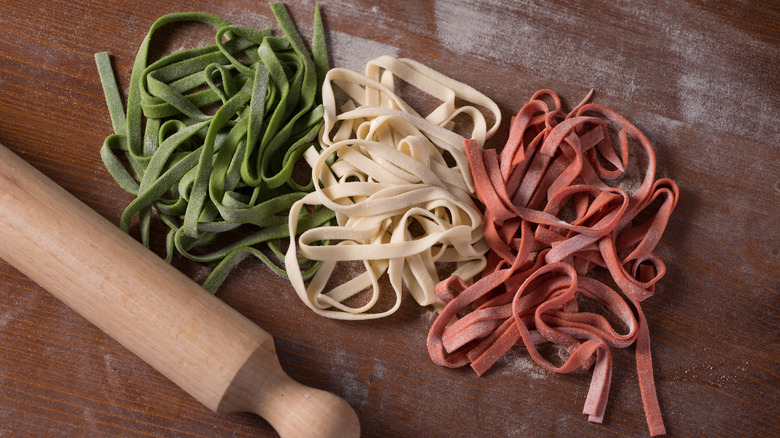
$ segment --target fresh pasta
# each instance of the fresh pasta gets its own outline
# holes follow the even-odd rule
[[[443,263],[455,264],[455,274],[468,280],[484,269],[486,247],[483,238],[481,213],[473,201],[474,187],[463,145],[467,137],[481,146],[498,128],[502,116],[495,102],[473,88],[449,78],[413,60],[384,56],[367,63],[365,76],[339,67],[329,71],[322,88],[324,115],[320,135],[321,153],[309,152],[307,159],[311,166],[315,191],[292,205],[289,233],[299,234],[297,216],[307,206],[323,206],[335,212],[336,225],[310,228],[291,240],[285,259],[289,279],[303,302],[318,314],[336,319],[367,319],[384,317],[396,311],[400,305],[405,284],[415,301],[423,306],[441,304],[433,291],[439,280],[437,266]],[[395,91],[397,80],[417,89],[437,100],[438,105],[426,115],[419,114]],[[364,272],[327,290],[338,262],[362,261]],[[387,310],[372,311],[381,294],[379,280],[386,273],[395,296],[393,305]],[[298,255],[322,263],[307,285],[297,263]]]
[[[369,62],[363,74],[340,68],[329,69],[323,25],[316,10],[311,52],[306,48],[283,3],[270,4],[285,37],[235,24],[210,14],[196,12],[165,15],[153,24],[135,57],[125,112],[107,52],[95,56],[114,130],[105,140],[100,156],[116,182],[135,197],[123,213],[119,225],[126,232],[137,215],[143,243],[148,246],[153,212],[168,226],[166,257],[178,254],[199,262],[219,262],[202,286],[214,293],[237,262],[251,254],[288,279],[303,303],[320,316],[354,321],[381,318],[396,312],[406,291],[421,306],[432,306],[439,312],[428,333],[427,350],[434,364],[450,367],[470,366],[481,377],[513,346],[524,346],[534,361],[551,372],[568,373],[580,368],[594,370],[583,411],[592,422],[603,422],[611,381],[611,348],[635,347],[640,391],[651,436],[665,433],[653,377],[649,329],[640,303],[652,295],[666,268],[653,252],[678,201],[678,185],[666,178],[655,179],[656,161],[651,144],[636,126],[606,106],[589,103],[590,94],[570,112],[564,112],[559,97],[549,89],[536,92],[511,121],[509,137],[501,152],[483,148],[501,124],[501,111],[489,97],[414,60],[383,56]],[[161,25],[192,20],[215,28],[215,45],[175,52],[149,64],[149,42]],[[311,179],[302,184],[293,180],[294,167],[304,160],[311,168]],[[218,237],[245,225],[253,226],[251,233],[228,244]],[[422,111],[403,97],[408,91],[436,104]],[[345,278],[334,278],[341,263],[359,263],[360,271]],[[539,344],[555,344],[565,357],[555,362],[540,351]],[[384,299],[387,282],[392,290],[389,307]],[[284,262],[282,267],[268,257],[268,251]]]
[[[317,9],[310,53],[282,3],[271,3],[271,8],[285,36],[274,36],[269,28],[260,30],[231,23],[212,14],[193,12],[164,15],[153,24],[137,53],[130,81],[126,115],[106,52],[95,55],[115,133],[107,137],[100,152],[107,169],[122,188],[135,196],[122,215],[119,227],[128,232],[132,218],[139,217],[142,243],[149,246],[152,211],[168,226],[166,259],[178,254],[199,262],[219,262],[202,286],[214,292],[237,262],[249,254],[260,259],[280,275],[286,273],[257,246],[263,244],[280,259],[284,257],[279,243],[288,237],[287,210],[313,188],[311,183],[297,183],[292,175],[305,150],[316,143],[316,134],[322,122],[321,84],[329,67],[322,23]],[[149,63],[149,43],[161,25],[195,21],[214,27],[215,45],[179,51]],[[334,214],[323,207],[314,211],[303,211],[297,221],[298,231],[330,221]],[[246,225],[252,230],[239,239],[224,240],[221,235]]]
[[[611,379],[611,347],[623,348],[635,344],[640,389],[651,436],[665,433],[653,379],[649,331],[640,303],[654,293],[654,286],[665,272],[664,263],[652,253],[678,200],[677,184],[666,178],[655,179],[655,155],[649,141],[633,124],[609,108],[584,101],[568,114],[562,111],[559,97],[548,89],[537,92],[512,120],[509,138],[500,155],[490,149],[481,149],[476,141],[467,141],[466,149],[478,196],[485,206],[484,236],[491,249],[482,278],[470,285],[455,275],[437,285],[436,293],[446,304],[429,330],[428,351],[435,364],[451,367],[469,365],[481,376],[514,345],[523,345],[537,363],[551,372],[568,373],[580,368],[594,368],[591,383],[583,411],[594,422],[603,422]],[[537,345],[552,343],[567,353],[563,364],[554,363],[538,351]],[[604,312],[591,311],[581,306],[588,301],[598,303]],[[618,144],[611,143],[612,133]]]

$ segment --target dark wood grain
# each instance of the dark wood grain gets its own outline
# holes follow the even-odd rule
[[[657,251],[668,272],[644,307],[651,328],[656,381],[668,432],[674,436],[771,436],[780,431],[780,234],[777,227],[780,214],[780,7],[776,2],[642,1],[638,2],[488,1],[483,2],[325,1],[321,2],[334,65],[360,69],[364,62],[382,54],[414,58],[485,93],[499,104],[506,120],[491,146],[499,147],[505,139],[509,117],[539,88],[552,88],[571,106],[595,88],[595,99],[631,119],[650,139],[657,152],[659,173],[679,182],[681,199]],[[644,436],[647,432],[631,349],[614,351],[614,380],[604,425],[589,424],[580,412],[591,376],[587,372],[555,376],[540,369],[519,347],[482,378],[467,369],[451,370],[432,365],[424,346],[433,313],[406,301],[395,316],[375,322],[349,323],[320,319],[305,308],[286,281],[247,259],[222,288],[218,296],[274,335],[283,367],[298,381],[341,395],[359,412],[365,437],[524,436]],[[110,51],[122,90],[126,88],[135,51],[152,22],[164,13],[189,10],[212,12],[237,23],[258,27],[275,26],[269,8],[261,2],[238,0],[221,2],[0,0],[0,141],[115,224],[130,198],[115,184],[102,165],[98,151],[111,126],[93,59],[94,52]],[[0,262],[0,437],[149,436],[202,437],[274,436],[274,431],[260,418],[247,414],[215,415],[4,262]],[[207,40],[197,27],[166,30],[153,47],[156,54]],[[299,1],[288,5],[303,34],[310,36],[313,1]],[[208,268],[177,259],[175,265],[197,280],[204,280]]]

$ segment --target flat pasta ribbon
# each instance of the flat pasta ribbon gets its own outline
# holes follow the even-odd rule
[[[231,23],[211,14],[195,12],[165,15],[153,23],[134,60],[125,113],[107,53],[97,53],[96,59],[115,133],[107,137],[100,152],[107,169],[122,188],[135,196],[122,215],[119,227],[128,232],[132,218],[139,217],[142,242],[149,247],[152,211],[169,227],[166,243],[167,261],[177,254],[199,262],[219,262],[202,286],[214,293],[235,264],[248,254],[257,257],[282,276],[286,273],[257,246],[263,243],[281,261],[280,242],[288,237],[287,210],[314,188],[310,182],[301,184],[292,179],[294,167],[313,144],[322,121],[321,85],[329,66],[319,9],[315,11],[312,50],[310,54],[283,4],[270,3],[284,37],[273,36],[270,28],[260,30]],[[215,45],[178,51],[149,64],[149,48],[153,35],[163,25],[189,21],[204,23],[214,28]],[[296,221],[298,231],[329,222],[334,214],[322,207],[314,211],[303,211]],[[221,235],[245,225],[251,226],[240,239],[225,240]]]
[[[651,436],[665,433],[653,379],[649,331],[640,303],[654,293],[654,285],[665,273],[664,263],[652,253],[678,200],[678,188],[671,179],[655,179],[655,156],[650,142],[633,124],[607,107],[587,102],[590,95],[570,113],[563,112],[557,94],[541,89],[512,119],[508,141],[500,153],[480,148],[478,142],[467,140],[465,146],[478,198],[485,204],[484,236],[491,249],[481,278],[470,286],[455,275],[437,285],[436,293],[446,304],[429,331],[428,348],[431,359],[440,366],[457,367],[469,365],[481,376],[513,346],[523,345],[534,360],[549,371],[563,373],[592,368],[593,375],[583,411],[594,422],[603,422],[611,379],[611,347],[622,348],[635,344],[640,389]],[[553,364],[536,347],[551,342],[567,353],[563,364]],[[582,303],[593,302],[604,311],[591,311]]]
[[[437,268],[441,263],[452,263],[461,278],[470,279],[484,268],[487,248],[482,237],[482,216],[472,198],[474,186],[463,144],[466,137],[481,145],[498,129],[501,118],[497,105],[484,95],[413,60],[384,56],[367,63],[365,76],[339,67],[328,71],[322,89],[324,116],[319,139],[325,150],[308,154],[315,191],[293,205],[290,215],[290,236],[299,234],[297,216],[307,206],[323,206],[335,212],[337,225],[312,228],[291,239],[285,262],[290,281],[303,302],[318,314],[337,319],[372,319],[390,315],[400,307],[404,284],[419,305],[441,305],[433,290],[439,279]],[[396,91],[397,82],[413,87],[435,99],[439,104],[425,115],[418,114]],[[338,262],[362,261],[364,272],[328,290],[329,283]],[[395,295],[393,305],[385,311],[372,311],[380,296],[379,279],[386,273]],[[305,258],[321,262],[321,266],[307,285],[297,264],[298,252]],[[491,126],[484,112],[491,116]]]

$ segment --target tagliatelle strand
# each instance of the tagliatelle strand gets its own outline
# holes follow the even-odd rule
[[[291,240],[285,260],[289,278],[299,297],[316,313],[335,319],[369,319],[386,317],[400,307],[404,284],[419,305],[441,305],[434,289],[439,280],[438,267],[443,263],[454,263],[456,274],[468,281],[484,268],[486,247],[482,237],[482,215],[473,201],[474,188],[463,144],[466,137],[482,144],[497,131],[501,118],[499,107],[483,94],[466,85],[451,79],[415,61],[384,56],[368,63],[365,75],[339,68],[329,70],[322,87],[324,111],[320,140],[325,150],[319,153],[309,152],[307,158],[311,166],[315,192],[295,203],[290,212],[290,233],[297,234],[297,216],[305,206],[324,206],[336,213],[337,225],[311,228]],[[419,114],[396,91],[396,81],[418,89],[437,101],[438,105],[426,115]],[[365,271],[328,290],[330,279],[339,262],[361,261]],[[381,295],[380,278],[387,273],[395,298],[389,309],[373,311]],[[295,262],[299,255],[323,263],[307,285]]]
[[[562,111],[559,97],[550,90],[541,90],[513,117],[508,140],[500,155],[469,139],[465,145],[478,197],[485,205],[484,234],[491,249],[482,277],[470,286],[455,276],[438,284],[435,291],[446,304],[429,331],[428,344],[430,358],[441,366],[458,367],[470,364],[479,376],[488,371],[511,347],[522,344],[537,363],[551,372],[568,373],[580,368],[594,369],[583,411],[592,422],[603,422],[611,380],[611,356],[609,347],[624,348],[635,344],[638,381],[651,436],[665,434],[653,377],[649,331],[640,302],[651,296],[666,267],[653,253],[678,199],[678,188],[671,179],[655,179],[655,156],[649,140],[630,122],[609,108],[584,101],[568,114]],[[564,364],[556,365],[540,353],[536,345],[551,342],[567,353]],[[597,302],[605,311],[597,312],[581,308],[587,300]],[[621,334],[611,320],[600,313],[611,314],[625,326]],[[552,98],[552,108],[542,98]]]

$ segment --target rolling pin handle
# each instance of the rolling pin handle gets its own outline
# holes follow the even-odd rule
[[[304,385],[294,380],[285,373],[278,360],[272,342],[268,342],[252,355],[238,372],[219,405],[217,412],[253,412],[266,420],[279,434],[281,438],[356,438],[360,436],[360,424],[356,413],[346,401],[331,393]]]

